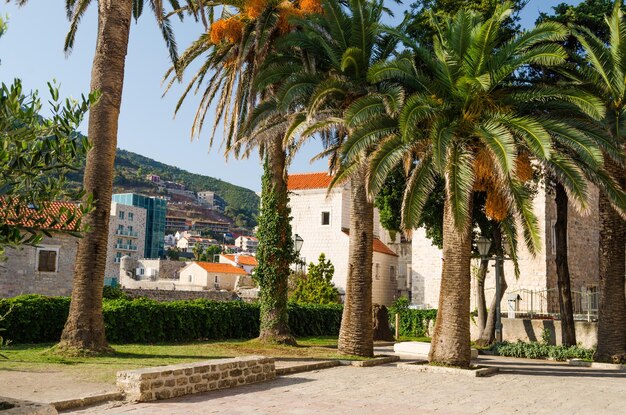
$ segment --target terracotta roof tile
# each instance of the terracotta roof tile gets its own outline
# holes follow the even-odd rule
[[[249,274],[242,269],[229,264],[220,263],[202,262],[194,262],[205,270],[211,273],[222,273],[243,275],[247,275]]]
[[[239,264],[244,265],[255,266],[255,268],[258,264],[258,263],[255,257],[248,255],[239,255],[238,262],[239,260]],[[228,254],[227,255],[223,255],[225,258],[231,261],[236,262],[235,259],[236,255]]]
[[[46,204],[44,211],[39,211],[36,209],[26,208],[30,210],[24,215],[24,219],[18,224],[25,227],[34,227],[47,230],[63,230],[72,231],[76,230],[76,222],[82,215],[82,214],[77,204],[73,202],[53,201]],[[51,216],[58,216],[60,211],[63,207],[70,212],[74,212],[76,216],[74,220],[67,226],[65,226],[61,223],[53,223]],[[2,206],[3,204],[0,198],[0,220],[4,219],[8,216],[13,216],[14,213],[7,213]],[[66,220],[67,216],[63,215],[59,217],[63,223]],[[44,218],[49,218],[43,223],[35,223]],[[15,224],[10,221],[8,222],[11,224]]]
[[[288,176],[288,189],[291,190],[318,189],[324,189],[328,187],[333,177],[325,172],[319,172],[315,173],[292,174]]]
[[[398,257],[398,255],[385,244],[380,240],[376,238],[374,238],[373,243],[373,251],[376,252],[385,254]]]

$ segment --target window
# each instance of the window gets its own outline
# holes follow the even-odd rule
[[[123,220],[125,216],[125,212],[123,211],[119,211],[118,214],[118,218]]]
[[[59,248],[37,248],[37,272],[47,272],[54,273],[58,271],[58,256]]]
[[[214,283],[217,283],[215,284],[219,283],[219,280],[217,274],[214,278]]]
[[[118,224],[118,231],[123,232],[124,228],[124,226],[120,224],[119,226]]]
[[[551,252],[553,255],[556,254],[556,220],[552,220],[551,223]]]
[[[122,238],[118,238],[117,241],[117,245],[122,245],[123,243],[123,242]]]
[[[389,273],[390,281],[395,281],[396,279],[396,267],[394,266],[390,266],[389,269]]]
[[[330,224],[330,211],[322,211],[321,214],[321,225],[324,226],[329,226]]]
[[[134,219],[134,214],[131,212],[129,212],[128,215],[128,219],[129,221],[133,221]]]
[[[193,282],[193,275],[188,275],[188,282]]]
[[[375,279],[377,279],[377,281],[380,277],[380,265],[381,264],[377,263],[375,265],[375,271],[374,276],[375,274]]]
[[[597,287],[595,286],[587,286],[586,289],[587,293],[587,297],[588,307],[590,311],[598,310],[598,294]]]

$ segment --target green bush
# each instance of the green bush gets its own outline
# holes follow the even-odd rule
[[[127,299],[129,298],[127,294],[118,286],[104,286],[103,289],[103,298],[106,299]]]
[[[508,342],[497,343],[490,348],[495,354],[508,357],[526,358],[533,359],[543,359],[548,358],[559,361],[563,361],[575,358],[587,360],[593,360],[594,349],[588,349],[577,346],[570,346],[572,347],[550,345],[544,342],[533,342],[527,343],[520,341],[512,343]]]
[[[253,338],[259,335],[259,305],[239,301],[221,302],[202,300],[159,302],[142,298],[134,299],[104,299],[103,308],[106,331],[108,341],[114,343],[144,343]],[[10,308],[12,310],[0,324],[4,337],[16,343],[28,343],[55,342],[59,339],[69,311],[69,298],[61,297],[46,297],[38,295],[27,295],[8,299],[0,299],[0,315],[5,315]],[[294,336],[307,336],[338,335],[343,306],[337,305],[289,304],[289,322]]]
[[[0,328],[6,329],[3,333],[4,337],[14,342],[23,343],[53,342],[58,341],[68,315],[70,299],[66,297],[47,297],[39,295],[24,295],[13,298],[0,300],[0,315],[4,315],[11,311],[0,324]]]
[[[436,319],[437,311],[436,309],[423,309],[421,310],[409,308],[409,301],[407,297],[403,296],[396,300],[389,309],[389,317],[391,326],[395,329],[395,314],[399,314],[399,335],[406,337],[425,337],[428,333],[428,325],[431,320],[433,321]]]

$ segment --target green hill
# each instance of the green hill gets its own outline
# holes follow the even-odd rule
[[[213,191],[225,201],[226,205],[225,213],[239,226],[251,228],[256,225],[256,218],[258,214],[259,198],[254,191],[211,177],[188,172],[182,169],[174,167],[126,150],[118,149],[116,154],[114,187],[116,192],[129,191],[146,194],[160,194],[158,187],[146,179],[147,175],[152,174],[160,176],[161,180],[177,182],[183,184],[187,189],[195,192],[202,191]],[[80,171],[69,176],[72,181],[80,183],[84,172]]]

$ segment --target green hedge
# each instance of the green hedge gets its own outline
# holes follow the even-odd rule
[[[520,341],[515,342],[504,342],[493,345],[491,349],[495,354],[503,356],[520,358],[537,359],[543,359],[548,358],[559,361],[563,361],[575,358],[587,360],[593,360],[594,349],[588,349],[577,346],[558,346],[537,342],[531,342],[527,343]]]
[[[395,300],[389,309],[389,316],[390,324],[395,330],[395,315],[399,313],[399,335],[406,337],[424,337],[429,333],[427,333],[429,322],[436,320],[437,310],[435,309],[421,309],[421,310],[409,308],[410,303],[408,297],[402,296]]]
[[[113,343],[143,343],[252,338],[257,337],[259,333],[259,305],[239,301],[221,302],[202,300],[159,302],[142,298],[131,300],[121,299],[104,299],[103,308],[107,339]],[[58,342],[67,317],[69,308],[69,298],[34,295],[26,295],[8,299],[0,299],[0,315],[8,314],[0,326],[6,329],[5,337],[16,343]],[[292,333],[296,336],[338,335],[342,312],[342,305],[289,304],[289,319]]]

